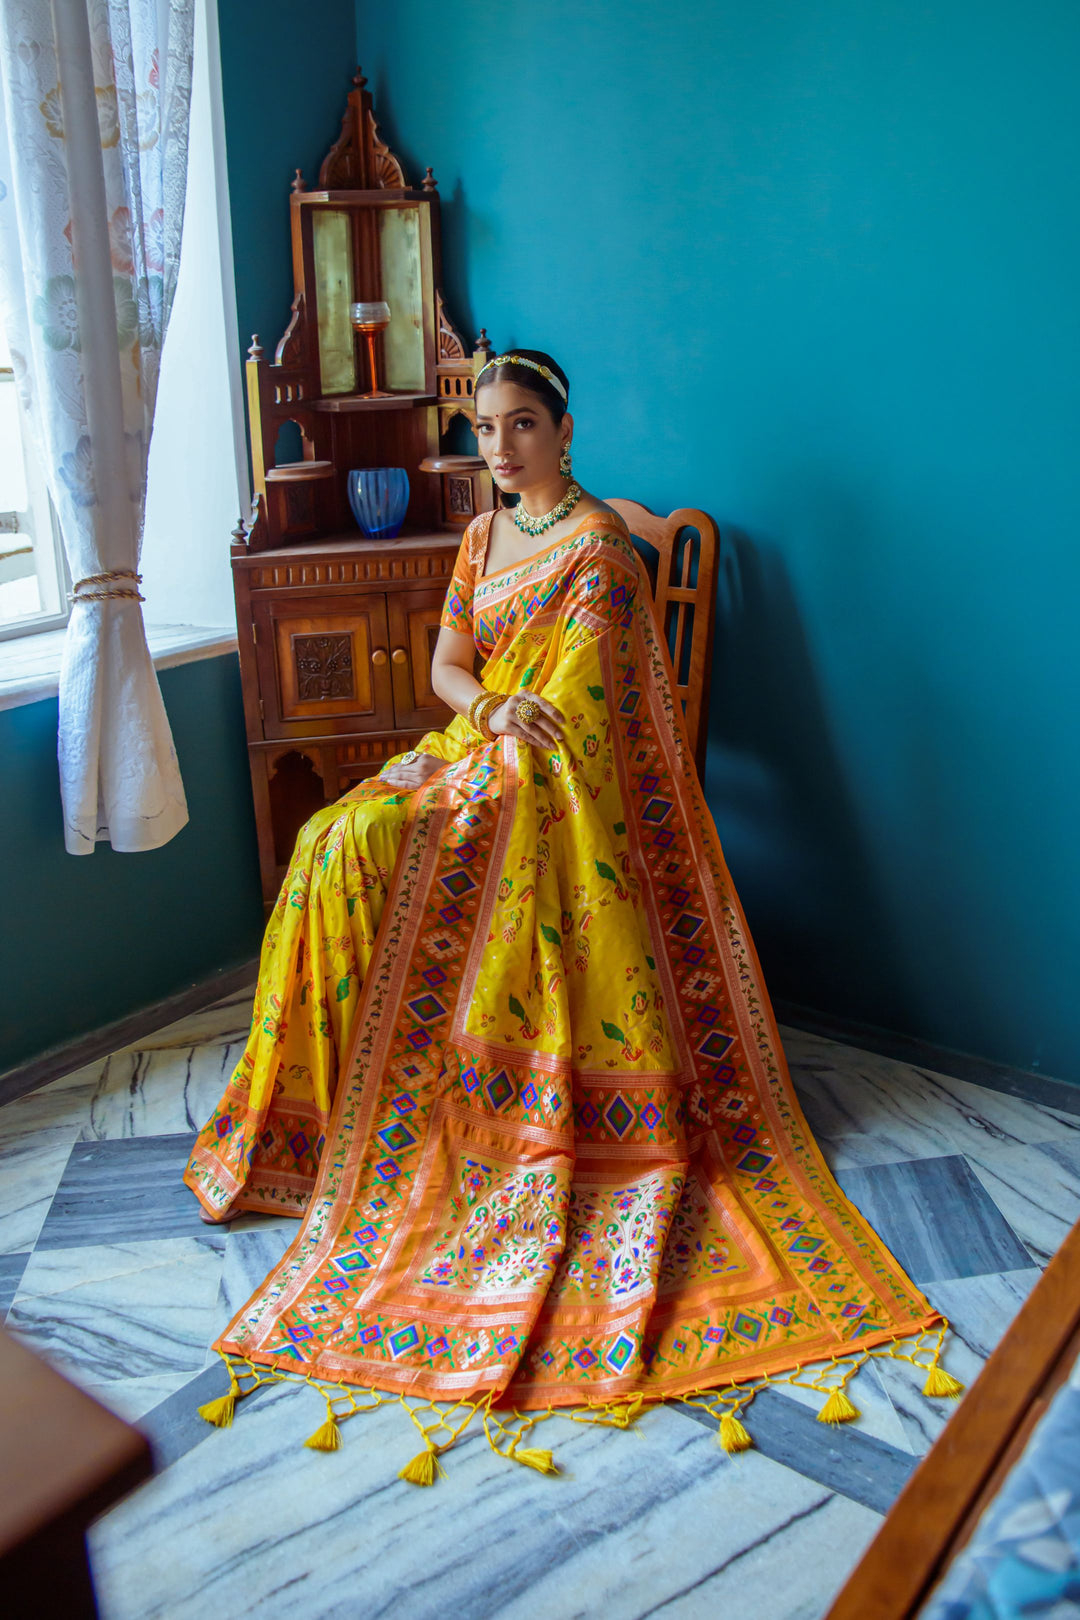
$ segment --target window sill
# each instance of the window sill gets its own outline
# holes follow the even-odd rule
[[[59,688],[59,677],[65,629],[58,629],[0,642],[0,710],[21,706],[56,696]],[[237,651],[237,637],[233,630],[222,627],[212,628],[192,626],[147,624],[146,635],[154,665],[158,670]]]

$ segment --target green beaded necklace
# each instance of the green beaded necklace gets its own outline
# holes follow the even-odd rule
[[[571,512],[583,494],[581,487],[575,482],[571,482],[564,497],[548,513],[534,518],[524,511],[520,500],[514,510],[513,521],[522,532],[534,537],[541,534],[565,517]]]

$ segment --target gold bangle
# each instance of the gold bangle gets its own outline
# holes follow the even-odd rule
[[[476,728],[487,742],[493,742],[497,738],[490,726],[490,717],[495,710],[503,704],[504,698],[498,694],[489,694],[485,702],[478,709],[476,721]]]
[[[480,705],[484,703],[489,695],[485,688],[481,687],[481,689],[471,702],[468,709],[466,717],[469,724],[473,729],[479,729],[476,724],[476,712]]]

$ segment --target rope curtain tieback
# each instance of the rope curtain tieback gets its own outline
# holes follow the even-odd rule
[[[102,601],[113,599],[128,599],[141,602],[145,599],[137,587],[142,581],[142,575],[128,569],[118,569],[89,576],[76,582],[69,597],[71,603]],[[111,582],[119,580],[132,580],[134,585],[111,588]],[[107,588],[96,590],[85,590],[84,587],[103,586]]]

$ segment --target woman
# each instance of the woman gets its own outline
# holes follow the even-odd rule
[[[794,1099],[756,957],[698,783],[647,588],[622,519],[571,480],[567,377],[547,354],[523,349],[490,362],[476,380],[477,440],[499,489],[519,502],[476,519],[464,534],[433,663],[433,687],[459,716],[305,826],[266,936],[250,1042],[217,1112],[200,1135],[185,1177],[212,1219],[256,1209],[307,1215],[291,1250],[219,1340],[222,1352],[307,1376],[431,1398],[536,1408],[603,1403],[622,1417],[645,1401],[728,1386],[721,1437],[732,1446],[749,1442],[733,1418],[760,1378],[816,1360],[831,1360],[826,1415],[853,1416],[842,1385],[870,1350],[933,1328],[928,1393],[947,1393],[936,1363],[942,1323],[831,1179]]]

